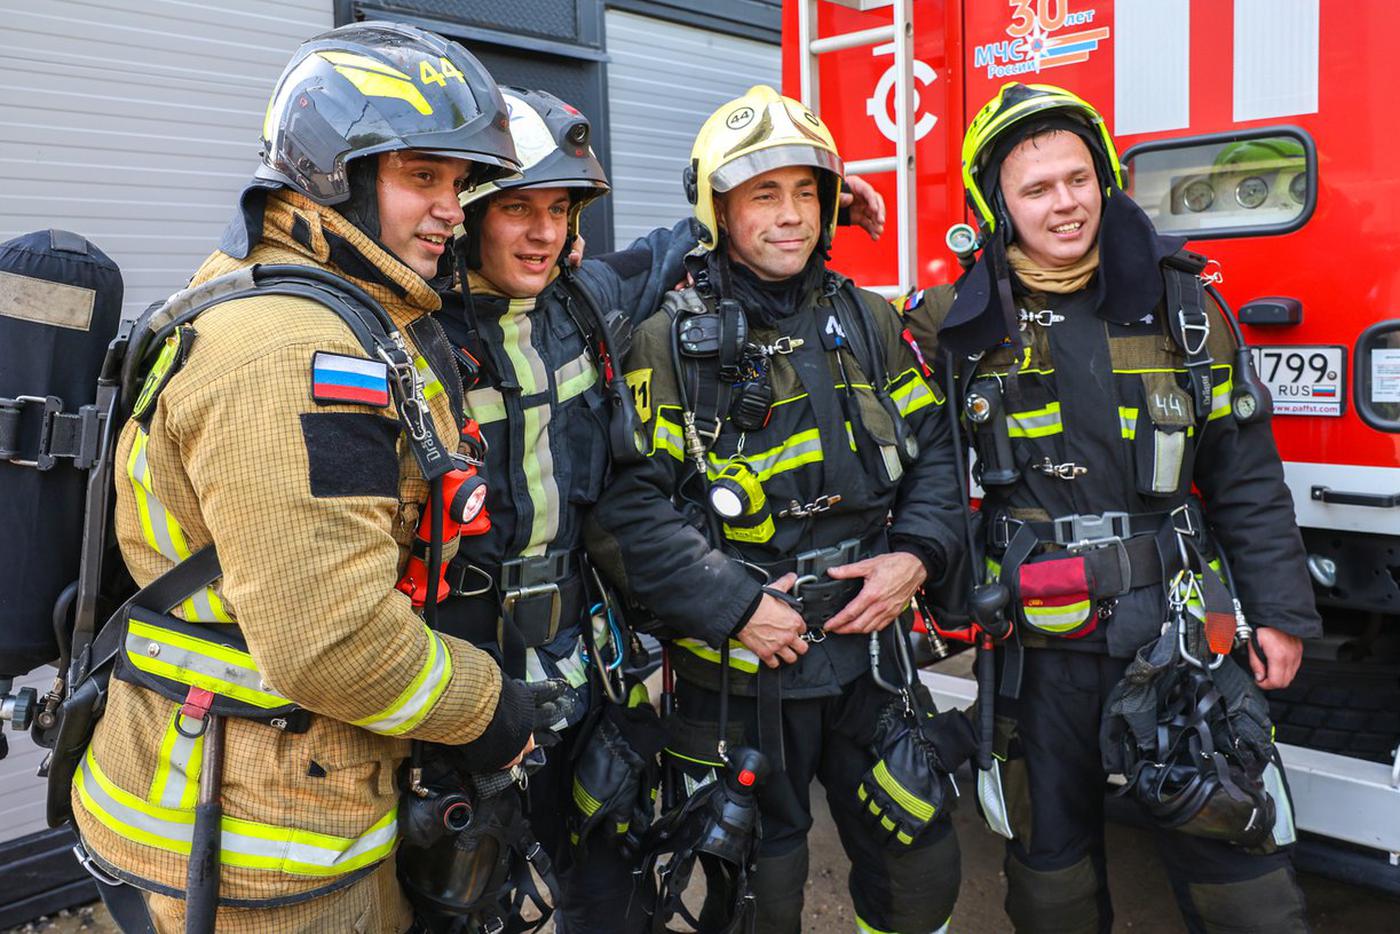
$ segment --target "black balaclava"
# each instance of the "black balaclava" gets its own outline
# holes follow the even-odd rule
[[[822,250],[815,250],[802,271],[783,280],[773,281],[760,279],[752,270],[728,257],[727,246],[722,235],[716,250],[710,253],[708,263],[711,279],[717,294],[738,300],[754,325],[772,327],[798,311],[804,298],[821,280],[825,273],[825,259]]]

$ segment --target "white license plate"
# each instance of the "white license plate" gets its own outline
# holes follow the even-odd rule
[[[1345,399],[1345,349],[1339,346],[1311,345],[1265,345],[1251,347],[1256,372],[1272,394],[1275,414],[1324,416],[1337,417],[1343,415]]]

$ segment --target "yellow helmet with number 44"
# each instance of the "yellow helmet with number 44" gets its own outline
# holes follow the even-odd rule
[[[810,166],[817,170],[822,211],[823,245],[828,245],[835,231],[839,188],[845,170],[830,131],[814,113],[799,101],[783,96],[767,85],[756,85],[743,95],[719,107],[701,127],[692,149],[691,160],[683,175],[685,190],[699,225],[698,238],[702,247],[713,250],[718,244],[719,228],[714,205],[714,194],[726,192],[762,173],[789,166]]]

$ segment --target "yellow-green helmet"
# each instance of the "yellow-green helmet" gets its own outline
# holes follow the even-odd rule
[[[818,186],[821,193],[823,232],[827,244],[835,233],[839,187],[845,169],[829,129],[811,110],[797,100],[783,96],[767,85],[756,85],[743,95],[719,107],[703,124],[693,146],[690,164],[684,172],[685,190],[699,225],[698,238],[702,248],[715,249],[719,232],[714,205],[714,193],[727,191],[758,174],[786,166],[803,165],[818,169]]]
[[[994,231],[1004,208],[999,208],[1000,198],[995,189],[1000,162],[1008,148],[998,146],[1019,128],[1051,116],[1063,116],[1084,127],[1078,135],[1086,141],[1107,194],[1123,185],[1122,171],[1116,149],[1102,117],[1094,107],[1070,91],[1051,85],[1008,82],[973,118],[965,135],[961,158],[963,180],[969,205],[986,235]]]

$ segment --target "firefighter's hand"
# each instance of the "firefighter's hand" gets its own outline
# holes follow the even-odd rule
[[[883,231],[886,217],[885,205],[883,198],[868,181],[857,175],[848,175],[845,180],[852,192],[840,194],[840,208],[850,207],[850,225],[862,227],[873,240],[878,240]]]
[[[569,264],[574,267],[579,267],[583,260],[585,245],[585,240],[582,234],[578,234],[574,239],[571,250],[568,257]]]
[[[796,663],[798,656],[807,653],[808,644],[801,638],[806,628],[803,618],[790,605],[765,592],[753,614],[736,636],[740,643],[753,652],[769,667],[776,668],[783,663]],[[789,573],[768,588],[786,593],[794,584],[797,575]]]
[[[865,583],[855,598],[824,625],[828,632],[849,634],[867,633],[885,628],[908,606],[915,592],[923,583],[927,575],[923,561],[913,554],[898,551],[827,569],[828,576],[838,579],[865,578]]]
[[[517,756],[508,763],[502,767],[503,771],[511,769],[521,764],[525,757],[531,753],[535,748],[534,735],[530,735],[527,740],[525,745]]]
[[[1249,660],[1258,687],[1263,690],[1286,688],[1293,680],[1302,661],[1303,645],[1301,638],[1273,628],[1262,627],[1255,630],[1255,640],[1250,641]],[[1264,657],[1260,658],[1260,650]]]

